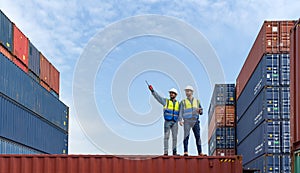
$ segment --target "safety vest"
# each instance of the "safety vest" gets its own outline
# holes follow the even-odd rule
[[[170,120],[168,121],[172,120],[176,121],[178,120],[179,112],[179,103],[177,100],[175,103],[175,105],[174,105],[172,100],[166,99],[166,103],[164,107],[164,119],[166,120]]]
[[[198,114],[193,114],[194,111],[198,108],[199,108],[200,101],[196,99],[193,99],[192,104],[187,98],[183,100],[184,107],[183,114],[183,118],[186,119],[194,118],[198,118]]]

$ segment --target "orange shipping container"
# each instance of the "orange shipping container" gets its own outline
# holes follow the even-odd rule
[[[14,57],[13,56],[1,43],[0,45],[0,52],[6,57],[11,60],[13,60]]]
[[[13,58],[13,62],[21,69],[26,73],[28,73],[28,67],[23,64],[19,59],[15,58]]]
[[[264,54],[269,53],[288,53],[290,49],[290,30],[294,25],[295,21],[265,21],[252,47],[242,68],[237,78],[236,83],[236,98],[238,99],[240,95],[259,62]]]
[[[25,64],[28,68],[28,63],[29,47],[29,43],[28,39],[19,29],[14,23],[13,28],[13,52],[16,57],[21,60],[23,64]]]
[[[60,95],[59,94],[59,91],[60,75],[59,71],[51,64],[50,65],[50,80],[49,84],[51,89],[56,92],[56,94]]]
[[[221,105],[214,107],[214,111],[212,117],[212,118],[209,124],[208,138],[209,140],[212,134],[215,129],[215,128],[220,127],[234,127],[235,125],[235,107],[233,106],[219,106]]]
[[[237,156],[218,157],[204,156],[190,156],[186,157],[178,156],[123,156],[101,155],[0,155],[0,173],[78,173],[120,173],[118,172],[127,173],[158,173],[162,172],[179,173],[187,173],[191,172],[204,173],[243,173],[241,157]]]
[[[40,52],[40,79],[46,83],[48,85],[49,85],[50,75],[50,63]]]

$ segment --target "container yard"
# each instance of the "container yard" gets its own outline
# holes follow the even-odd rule
[[[24,173],[41,172],[45,173],[108,172],[181,172],[232,173],[254,172],[259,173],[300,173],[300,167],[300,101],[300,38],[300,20],[264,21],[243,65],[236,79],[236,84],[215,84],[211,96],[207,112],[208,146],[208,156],[200,154],[196,156],[164,155],[77,155],[69,154],[69,107],[60,100],[60,70],[49,61],[46,55],[38,49],[39,45],[33,44],[29,38],[18,28],[18,24],[13,23],[0,9],[0,133],[0,173]]]

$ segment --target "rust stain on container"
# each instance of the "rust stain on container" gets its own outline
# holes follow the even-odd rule
[[[179,156],[123,156],[101,155],[0,155],[0,173],[35,173],[39,172],[46,173],[81,173],[85,172],[90,173],[97,173],[101,172],[110,173],[116,173],[120,172],[127,173],[138,172],[149,173],[164,172],[181,173],[185,172],[210,173],[242,173],[242,164],[241,157],[237,156],[216,157],[206,156],[208,157],[192,156],[187,157]]]
[[[14,24],[13,27],[13,49],[14,54],[18,59],[22,61],[22,63],[28,66],[29,47],[29,41],[27,37],[22,33],[18,27]]]
[[[291,41],[290,62],[290,114],[291,138],[292,150],[295,151],[300,149],[300,104],[300,79],[299,81],[300,75],[300,21],[298,21],[291,31]]]
[[[293,28],[295,21],[265,21],[252,47],[242,68],[237,78],[236,83],[236,98],[238,99],[240,95],[247,83],[247,82],[264,54],[269,53],[288,53],[290,50],[290,32],[291,28]]]

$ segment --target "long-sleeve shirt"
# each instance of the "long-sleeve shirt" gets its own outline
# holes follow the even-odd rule
[[[183,99],[180,103],[179,115],[179,119],[177,120],[182,121],[183,117],[184,109],[184,101]],[[196,111],[192,111],[194,112],[192,114],[197,116],[200,114]],[[192,105],[193,99],[194,99],[196,98],[189,99],[188,97],[188,99],[191,103]],[[202,108],[202,107],[200,103],[200,101],[198,107],[198,108]]]
[[[152,94],[157,101],[164,106],[166,105],[166,98],[161,97],[156,91],[153,91]]]

